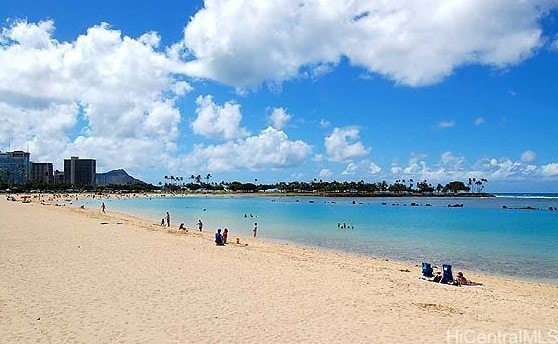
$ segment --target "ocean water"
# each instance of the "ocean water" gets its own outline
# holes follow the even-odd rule
[[[159,223],[167,210],[171,213],[172,225],[176,227],[182,222],[188,227],[195,228],[199,218],[203,221],[205,231],[213,232],[218,228],[228,227],[230,237],[251,235],[254,223],[258,222],[258,236],[270,240],[290,242],[388,259],[411,262],[418,265],[424,260],[439,266],[443,263],[452,264],[454,272],[462,269],[529,280],[558,284],[558,211],[549,210],[549,206],[558,208],[558,194],[500,194],[490,198],[337,198],[315,197],[245,197],[207,196],[132,198],[104,200],[108,210],[115,210],[144,217]],[[80,202],[92,207],[100,207],[100,199]],[[451,205],[463,203],[463,207],[447,207]]]

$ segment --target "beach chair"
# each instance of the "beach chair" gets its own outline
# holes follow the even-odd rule
[[[451,267],[452,269],[452,266],[448,264],[443,264],[442,267],[442,278],[440,282],[441,283],[452,283],[453,281],[453,277]]]
[[[422,262],[422,277],[428,278],[432,278],[433,276],[433,269],[430,263],[424,262]]]

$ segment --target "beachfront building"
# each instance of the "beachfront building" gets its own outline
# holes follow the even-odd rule
[[[64,184],[65,180],[64,172],[63,171],[55,170],[53,174],[53,180],[56,185]]]
[[[79,157],[74,156],[69,159],[64,159],[64,179],[65,183],[75,186],[95,186],[96,178],[96,160],[92,159],[79,159]]]
[[[37,182],[46,184],[50,184],[54,181],[53,170],[53,163],[37,163],[31,162],[31,169],[30,180],[33,182]]]
[[[15,185],[24,185],[29,181],[30,173],[30,160],[29,162],[30,153],[21,151],[14,151],[10,152],[0,152],[0,183],[10,186]]]

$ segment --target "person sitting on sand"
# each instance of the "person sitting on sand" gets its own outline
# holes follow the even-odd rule
[[[457,285],[461,286],[465,285],[470,286],[481,285],[483,284],[471,281],[470,281],[466,279],[461,271],[459,271],[455,280],[457,283]]]
[[[220,246],[224,245],[223,241],[223,237],[221,233],[221,229],[219,228],[215,234],[215,243]]]
[[[179,227],[179,230],[183,230],[187,232],[188,231],[187,229],[184,225],[184,223],[181,223]]]

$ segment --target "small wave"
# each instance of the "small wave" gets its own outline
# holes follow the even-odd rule
[[[493,194],[498,198],[504,198],[523,199],[558,199],[558,194]]]

